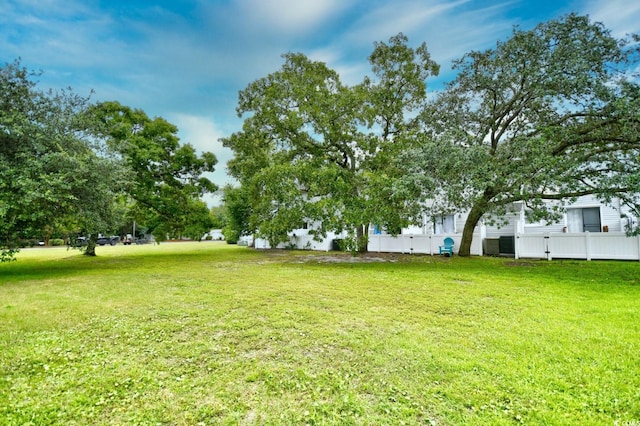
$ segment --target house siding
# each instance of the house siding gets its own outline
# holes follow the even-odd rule
[[[501,236],[511,236],[516,235],[517,231],[517,227],[521,217],[520,214],[509,214],[505,217],[509,221],[505,224],[497,225],[491,225],[487,224],[485,225],[487,238],[498,238]]]
[[[489,225],[486,226],[486,237],[493,238],[506,235],[527,234],[554,233],[561,233],[566,232],[567,222],[566,212],[560,221],[549,224],[543,221],[539,223],[527,223],[525,217],[524,212],[518,214],[513,214],[507,215],[508,224],[501,227]],[[567,206],[567,209],[580,208],[589,208],[598,207],[600,210],[601,227],[607,226],[609,232],[625,232],[624,225],[626,222],[621,219],[621,213],[618,209],[621,203],[615,202],[611,205],[604,205],[594,196],[584,196],[579,198],[573,203]]]

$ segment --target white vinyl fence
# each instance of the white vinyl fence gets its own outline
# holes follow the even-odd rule
[[[280,249],[294,247],[298,249],[309,250],[328,251],[332,250],[333,241],[336,237],[335,234],[330,233],[328,236],[320,241],[315,241],[312,235],[305,234],[299,235],[291,235],[288,243],[281,243],[276,247]],[[254,242],[254,247],[257,249],[270,249],[271,247],[268,241],[263,238],[256,238]]]
[[[368,252],[402,253],[409,254],[428,254],[435,255],[439,254],[439,246],[444,245],[444,238],[449,237],[454,238],[454,253],[458,253],[462,234],[441,235],[408,234],[395,236],[385,235],[369,235]],[[304,235],[292,236],[288,244],[279,244],[277,248],[295,247],[299,249],[307,249],[314,250],[329,251],[333,249],[333,240],[337,237],[344,237],[331,234],[320,242],[314,241],[312,235]],[[482,240],[479,234],[474,234],[471,250],[471,255],[482,255]],[[255,249],[267,249],[271,248],[269,244],[265,239],[257,238],[255,244]]]
[[[628,237],[622,232],[604,232],[592,233],[579,233],[516,234],[515,239],[515,258],[566,259],[580,259],[591,260],[599,259],[622,260],[640,260],[640,236]],[[369,235],[368,252],[376,252],[439,255],[439,246],[444,245],[444,238],[449,237],[454,238],[454,253],[458,253],[462,234],[438,235],[412,234],[394,236],[386,235]],[[306,249],[327,251],[332,250],[333,239],[340,236],[330,235],[322,241],[314,241],[311,235],[300,235],[291,237],[290,245],[302,249]],[[474,233],[471,249],[471,255],[483,255],[483,240],[480,233]],[[256,239],[255,247],[259,249],[269,249],[269,243],[263,239]],[[278,248],[283,248],[288,245],[282,244]]]
[[[444,238],[451,237],[454,241],[454,253],[458,253],[462,234],[440,235],[411,234],[394,236],[386,235],[370,235],[369,238],[368,248],[369,252],[383,252],[413,254],[439,254],[439,246],[444,245]],[[474,234],[471,249],[471,255],[482,255],[482,240],[479,234]]]
[[[535,234],[517,234],[515,241],[515,258],[539,258],[551,260],[555,258],[582,259],[640,260],[640,236],[628,237],[623,232],[595,233],[583,232],[585,233],[557,233]]]

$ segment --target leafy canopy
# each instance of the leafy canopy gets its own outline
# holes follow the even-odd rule
[[[73,229],[89,229],[95,232],[103,232],[112,227],[119,221],[119,213],[112,202],[123,188],[123,177],[112,158],[99,155],[92,148],[92,138],[86,131],[88,124],[83,114],[88,104],[88,99],[77,96],[69,91],[53,92],[43,92],[37,89],[33,80],[38,74],[30,72],[17,61],[0,68],[0,244],[3,260],[10,260],[15,253],[15,246],[20,239],[44,236],[56,230]]]
[[[160,241],[169,236],[187,236],[199,240],[203,234],[211,229],[212,223],[208,208],[199,198],[206,193],[216,191],[218,187],[202,174],[213,171],[217,160],[213,153],[205,152],[199,155],[191,144],[181,144],[177,135],[178,128],[162,118],[149,118],[143,111],[123,106],[116,102],[103,102],[91,107],[89,112],[95,123],[94,134],[105,141],[107,150],[120,158],[123,167],[127,169],[131,178],[127,193],[133,203],[131,207],[133,217],[146,224],[149,231]]]
[[[301,226],[304,221],[314,223],[319,236],[329,231],[350,233],[356,251],[365,251],[369,224],[406,224],[408,214],[403,207],[414,194],[395,190],[394,184],[402,172],[395,160],[407,143],[406,137],[417,124],[415,118],[426,99],[426,77],[439,72],[424,44],[415,49],[407,46],[407,38],[400,33],[385,43],[377,43],[369,59],[374,77],[365,77],[362,83],[352,86],[343,85],[336,71],[297,52],[284,55],[285,62],[280,70],[250,84],[239,96],[238,114],[246,117],[242,130],[222,141],[235,152],[235,157],[229,164],[229,172],[238,179],[251,200],[250,228],[268,239],[273,246],[288,239],[287,233]]]
[[[640,204],[640,137],[640,88],[629,70],[638,64],[638,45],[632,40],[617,40],[600,24],[591,22],[585,16],[569,15],[564,18],[543,23],[529,31],[515,29],[511,38],[486,51],[468,53],[456,62],[457,77],[425,110],[422,116],[425,128],[420,147],[404,156],[413,177],[419,175],[425,192],[434,199],[433,210],[446,208],[471,211],[464,229],[461,254],[468,254],[473,230],[481,218],[505,213],[514,202],[524,202],[531,216],[553,220],[559,212],[548,208],[547,200],[570,200],[580,195],[594,194],[606,202],[617,196],[637,212]]]
[[[206,205],[199,197],[218,188],[202,174],[213,170],[217,160],[211,152],[198,155],[190,144],[180,144],[175,126],[161,118],[149,119],[144,112],[126,107],[114,102],[94,104],[70,91],[44,92],[37,89],[33,78],[39,75],[24,69],[17,61],[0,69],[0,261],[13,260],[18,240],[25,238],[45,237],[53,233],[70,236],[74,234],[91,235],[85,254],[95,255],[95,245],[98,233],[112,233],[128,217],[145,222],[146,227],[161,240],[166,236],[183,235],[198,239],[211,228],[212,220]]]

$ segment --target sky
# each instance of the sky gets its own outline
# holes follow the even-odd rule
[[[640,1],[616,0],[333,0],[0,0],[0,60],[3,65],[19,58],[23,67],[43,71],[38,87],[43,90],[69,88],[79,95],[91,95],[94,101],[114,100],[131,107],[142,109],[151,117],[161,117],[178,126],[181,142],[192,144],[197,150],[215,152],[219,162],[214,173],[208,176],[219,186],[234,182],[226,175],[226,163],[233,154],[218,141],[241,129],[242,121],[236,114],[238,93],[250,83],[280,69],[286,52],[300,52],[312,59],[322,61],[339,73],[344,84],[357,84],[371,72],[367,59],[375,42],[384,41],[401,32],[409,38],[409,44],[415,47],[425,42],[433,59],[441,65],[440,76],[427,81],[428,90],[436,90],[455,76],[450,68],[451,62],[469,51],[493,48],[498,40],[508,40],[514,26],[527,30],[539,23],[574,12],[589,15],[593,21],[602,22],[617,37],[640,32]],[[207,197],[208,204],[219,204],[219,196]]]

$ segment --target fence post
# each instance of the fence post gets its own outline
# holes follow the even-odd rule
[[[520,237],[518,232],[516,232],[515,237],[514,246],[515,244],[514,251],[514,256],[516,260],[519,259],[519,241]]]
[[[547,256],[547,260],[552,260],[553,258],[551,255],[551,250],[549,250],[549,246],[551,245],[551,235],[548,231],[546,234],[545,232],[544,239],[545,245],[544,252]]]
[[[586,255],[586,259],[587,261],[591,261],[591,242],[590,233],[589,231],[585,231],[585,239]]]

